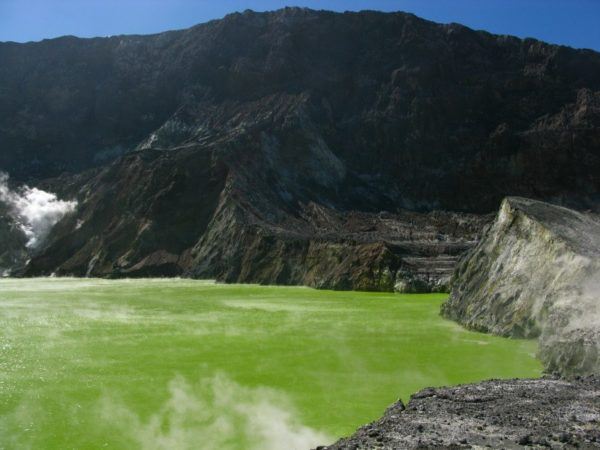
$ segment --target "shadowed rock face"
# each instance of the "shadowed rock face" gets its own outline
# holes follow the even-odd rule
[[[408,212],[374,214],[354,212],[341,212],[311,203],[300,205],[300,218],[286,220],[285,226],[266,223],[254,215],[249,221],[228,214],[218,215],[212,229],[201,239],[192,252],[194,259],[190,274],[202,278],[218,267],[217,278],[231,282],[256,282],[272,284],[301,284],[319,288],[379,291],[419,292],[446,291],[451,274],[459,255],[475,243],[479,232],[486,219],[474,215],[446,213],[423,214]]]
[[[9,213],[7,208],[4,204],[0,202],[0,276],[7,276],[14,272],[23,268],[27,262],[28,254],[26,247],[27,238],[13,219]]]
[[[399,402],[391,406],[380,420],[359,429],[354,435],[322,449],[410,449],[451,448],[455,449],[488,448],[518,449],[523,448],[597,448],[600,444],[600,380],[597,376],[568,381],[553,379],[490,381],[469,385],[446,388],[426,389],[414,395],[406,406]]]
[[[302,283],[320,287],[415,291],[444,288],[458,255],[474,244],[484,224],[506,194],[518,194],[590,208],[600,188],[600,76],[600,54],[476,31],[457,25],[438,25],[404,13],[336,13],[290,8],[269,13],[246,12],[184,30],[149,36],[120,36],[102,39],[63,38],[28,44],[0,43],[0,166],[18,179],[55,177],[67,170],[72,174],[44,181],[50,191],[78,200],[78,212],[57,225],[43,250],[28,265],[27,275],[51,273],[108,276],[184,275],[263,283]]]
[[[45,250],[28,264],[27,275],[46,274],[120,277],[179,275],[217,279],[229,282],[252,282],[276,284],[303,284],[321,288],[375,290],[411,292],[445,290],[458,256],[475,243],[481,228],[490,218],[473,214],[436,212],[426,214],[404,211],[393,213],[376,213],[338,210],[311,202],[289,205],[277,198],[277,192],[266,188],[251,190],[246,186],[255,178],[241,176],[242,168],[235,170],[220,160],[216,152],[200,152],[191,148],[169,152],[139,151],[124,158],[125,164],[114,164],[101,171],[89,181],[82,176],[66,180],[52,180],[48,188],[79,193],[80,201],[76,215],[71,215],[56,226]]]
[[[496,219],[479,244],[465,255],[455,272],[450,300],[442,306],[442,314],[471,328],[514,337],[540,337],[540,356],[548,371],[569,374],[598,373],[600,368],[600,218],[595,214],[579,212],[547,203],[520,198],[508,198],[503,202]]]

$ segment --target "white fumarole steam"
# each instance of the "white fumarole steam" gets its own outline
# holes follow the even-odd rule
[[[16,190],[11,190],[8,185],[9,176],[5,173],[0,172],[0,201],[6,203],[9,209],[9,213],[24,233],[28,240],[26,246],[31,249],[37,248],[45,239],[54,225],[67,214],[75,210],[77,201],[69,201],[59,200],[55,194],[35,188],[31,188],[25,185]]]

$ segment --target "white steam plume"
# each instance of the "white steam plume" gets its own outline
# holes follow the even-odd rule
[[[98,426],[105,426],[113,433],[123,433],[122,439],[132,441],[133,446],[151,450],[176,449],[185,450],[189,449],[222,450],[242,448],[250,450],[303,450],[333,442],[331,436],[302,424],[293,406],[283,393],[266,387],[252,388],[240,385],[222,373],[212,377],[203,379],[196,385],[191,384],[179,375],[169,383],[169,398],[154,414],[144,420],[120,400],[106,396],[100,401]]]
[[[31,249],[37,248],[45,239],[54,225],[67,214],[75,210],[78,202],[59,200],[55,194],[35,188],[31,188],[25,185],[16,190],[11,190],[8,185],[8,174],[0,172],[0,201],[5,203],[9,209],[9,213],[22,230],[28,240],[26,246]]]

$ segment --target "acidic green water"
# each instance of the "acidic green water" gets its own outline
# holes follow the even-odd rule
[[[0,449],[141,449],[302,449],[331,442],[381,415],[386,407],[400,397],[405,400],[422,387],[470,382],[490,378],[540,376],[541,367],[534,357],[537,345],[531,341],[511,340],[467,331],[438,315],[444,295],[409,295],[320,291],[298,287],[268,287],[217,284],[185,280],[121,280],[36,279],[32,280],[0,280]]]

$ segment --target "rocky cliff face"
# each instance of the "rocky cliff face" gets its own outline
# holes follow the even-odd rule
[[[111,165],[89,180],[84,177],[49,182],[50,189],[62,184],[62,190],[79,192],[78,213],[70,215],[56,226],[43,252],[34,257],[27,268],[27,275],[48,274],[88,276],[188,276],[217,279],[229,282],[254,282],[276,284],[303,284],[320,288],[400,291],[411,292],[445,290],[458,256],[476,242],[480,230],[490,217],[472,214],[439,212],[419,213],[406,211],[373,213],[354,211],[341,211],[311,202],[286,204],[270,188],[255,189],[249,199],[246,179],[221,162],[215,153],[184,149],[170,152],[138,151],[124,158],[123,163]]]
[[[500,448],[507,449],[536,448],[568,449],[575,448],[597,448],[600,444],[600,377],[588,377],[569,381],[553,379],[488,381],[475,384],[446,388],[426,389],[414,395],[406,406],[400,401],[389,408],[381,419],[360,429],[352,436],[322,449],[429,449],[433,448],[456,449]]]
[[[595,203],[600,186],[599,122],[600,118],[600,54],[480,32],[457,25],[438,25],[405,13],[336,13],[289,8],[273,12],[236,14],[186,30],[147,36],[120,36],[103,39],[64,38],[28,44],[0,43],[0,167],[19,179],[43,180],[47,189],[78,201],[78,210],[56,226],[42,251],[29,263],[27,275],[52,273],[109,276],[175,275],[208,276],[230,281],[304,283],[319,287],[412,290],[443,289],[459,254],[473,245],[488,217],[506,194],[523,195],[587,207]]]
[[[7,276],[20,271],[26,265],[28,258],[28,253],[26,247],[27,238],[10,215],[6,206],[0,202],[0,277]]]
[[[508,198],[503,202],[496,219],[479,244],[464,257],[455,272],[450,300],[442,307],[442,314],[469,327],[502,335],[518,337],[540,337],[540,356],[549,371],[565,374],[576,373],[595,373],[600,371],[600,218],[594,214],[580,212],[542,202],[520,198]]]

